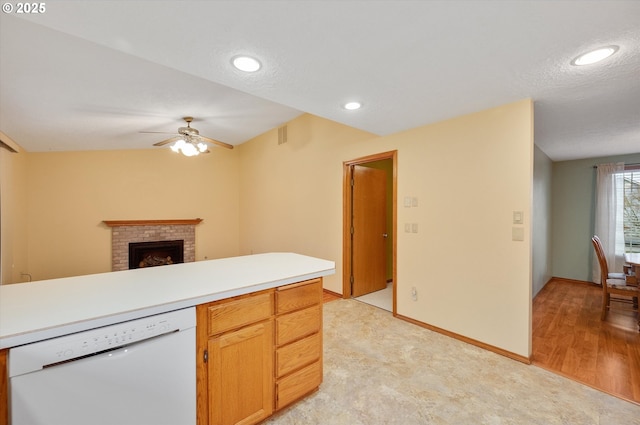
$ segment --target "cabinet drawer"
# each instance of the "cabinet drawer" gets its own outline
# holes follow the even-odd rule
[[[322,366],[320,360],[278,381],[277,386],[276,409],[280,409],[285,406],[307,394],[317,388],[322,383]]]
[[[276,319],[276,345],[279,346],[303,337],[320,331],[321,321],[321,305],[315,306],[281,316]]]
[[[208,334],[213,335],[237,328],[266,319],[272,316],[273,312],[273,292],[270,292],[254,295],[248,297],[231,300],[212,305],[208,309]]]
[[[280,348],[276,352],[276,376],[280,377],[316,360],[320,359],[321,342],[320,335],[317,333],[308,337]]]
[[[276,314],[292,311],[316,304],[321,304],[322,300],[322,282],[320,278],[281,287],[276,290]]]

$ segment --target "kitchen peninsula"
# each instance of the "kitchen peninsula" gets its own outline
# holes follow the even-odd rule
[[[233,389],[224,386],[239,385],[228,365],[235,363],[231,354],[257,345],[242,345],[238,342],[261,338],[261,353],[243,353],[248,358],[261,358],[260,365],[235,364],[243,367],[255,367],[262,371],[259,393],[264,396],[263,405],[254,412],[242,412],[232,406],[230,415],[247,414],[246,423],[256,423],[318,387],[322,378],[322,277],[335,273],[335,262],[291,253],[269,253],[205,261],[0,286],[0,366],[10,348],[119,323],[131,321],[167,312],[195,307],[197,362],[198,424],[212,424],[230,420],[227,414],[229,400],[225,399],[225,409],[218,409],[221,394],[233,393]],[[4,391],[1,410],[6,411],[6,391]],[[231,350],[224,350],[233,344],[237,345]]]

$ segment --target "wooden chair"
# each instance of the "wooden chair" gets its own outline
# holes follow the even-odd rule
[[[640,293],[638,286],[627,285],[624,277],[620,279],[610,277],[608,266],[602,245],[598,236],[593,236],[592,241],[599,263],[601,272],[601,282],[603,290],[603,298],[601,320],[605,320],[607,312],[612,309],[611,300],[612,294],[616,302],[623,303],[621,307],[614,306],[613,309],[632,311],[638,311],[638,328],[640,332],[640,314],[638,307],[638,297]],[[629,308],[622,306],[632,305]]]

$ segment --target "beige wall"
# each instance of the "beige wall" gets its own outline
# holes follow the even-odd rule
[[[19,282],[23,279],[29,279],[25,276],[21,276],[21,273],[28,273],[27,256],[27,242],[26,238],[27,226],[27,192],[26,188],[27,174],[27,156],[24,152],[12,153],[6,149],[0,147],[0,278],[0,284]]]
[[[238,153],[216,148],[212,154],[191,158],[179,156],[167,149],[148,150],[94,151],[55,153],[28,153],[28,214],[28,270],[35,280],[111,271],[111,229],[102,223],[102,220],[203,218],[203,222],[196,227],[196,260],[238,255]]]
[[[288,140],[286,144],[278,145],[278,133],[275,129],[239,146],[241,168],[240,173],[240,250],[245,254],[275,251],[290,251],[336,261],[336,275],[325,277],[325,287],[341,294],[342,251],[342,161],[350,158],[341,154],[347,147],[364,145],[376,137],[372,134],[317,117],[306,114],[288,123]]]
[[[461,117],[391,137],[399,145],[398,172],[399,200],[406,196],[418,196],[419,208],[398,208],[399,223],[419,222],[419,234],[398,232],[398,313],[524,356],[530,355],[531,273],[531,216],[533,149],[533,103],[527,100]],[[512,211],[524,211],[524,242],[512,241]],[[414,285],[418,290],[418,301],[411,301],[410,289]]]
[[[291,251],[336,261],[336,274],[325,279],[325,287],[335,292],[342,292],[342,162],[390,150],[398,150],[398,198],[418,197],[419,207],[405,208],[398,204],[398,226],[401,231],[407,222],[419,224],[419,234],[397,232],[398,270],[397,313],[527,357],[531,352],[531,210],[533,155],[533,103],[525,100],[385,137],[381,137],[306,114],[288,124],[288,143],[278,146],[276,128],[231,151],[215,149],[213,154],[196,158],[179,157],[164,148],[156,150],[27,154],[27,171],[18,174],[27,177],[28,271],[37,279],[110,270],[110,230],[101,223],[104,219],[204,218],[197,230],[196,260],[270,251]],[[524,242],[512,242],[512,212],[524,211]],[[22,238],[13,238],[11,248],[20,251]],[[417,288],[418,301],[411,300],[411,287]],[[2,168],[4,198],[7,172]],[[25,208],[16,206],[14,216]],[[3,263],[6,258],[3,232]],[[21,203],[19,195],[10,195]]]
[[[240,249],[243,253],[273,251],[294,251],[336,261],[336,274],[325,279],[325,287],[336,292],[342,292],[342,162],[375,153],[398,149],[398,200],[410,195],[419,199],[419,207],[412,208],[398,207],[398,226],[402,231],[405,222],[419,223],[419,234],[398,232],[398,313],[524,356],[530,355],[531,269],[531,209],[533,154],[533,104],[529,99],[386,137],[377,137],[321,118],[305,115],[289,123],[289,143],[277,145],[277,131],[271,131],[241,146],[241,209]],[[524,242],[512,242],[512,211],[524,211]],[[418,290],[418,301],[412,301],[410,291],[413,286]]]

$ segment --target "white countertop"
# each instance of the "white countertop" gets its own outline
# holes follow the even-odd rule
[[[16,346],[107,325],[262,290],[335,273],[335,262],[291,253],[268,253],[156,267],[0,286],[0,349]]]

